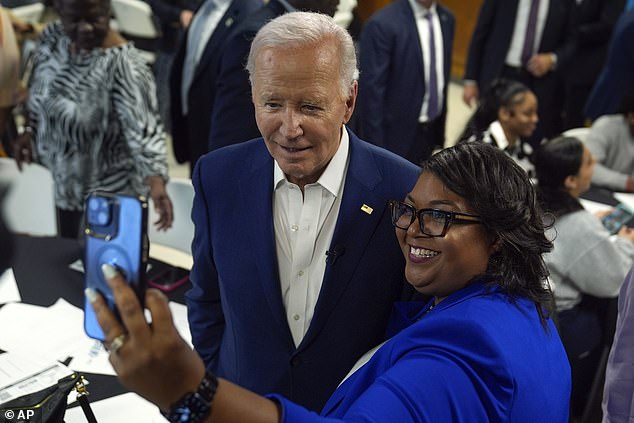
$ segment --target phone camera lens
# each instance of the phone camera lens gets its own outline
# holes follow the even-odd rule
[[[100,211],[97,215],[97,223],[100,225],[106,225],[108,222],[108,215],[107,211]]]
[[[98,210],[100,206],[100,202],[98,198],[93,197],[91,198],[90,198],[88,206],[89,208],[89,210],[94,211]]]

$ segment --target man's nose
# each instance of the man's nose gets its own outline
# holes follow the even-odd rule
[[[287,138],[295,138],[299,136],[303,133],[301,126],[301,118],[298,112],[291,108],[287,108],[284,112],[282,118],[282,122],[280,130],[283,136]]]

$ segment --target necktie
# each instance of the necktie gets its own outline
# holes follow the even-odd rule
[[[438,107],[438,90],[436,70],[436,60],[435,43],[433,23],[432,14],[428,12],[424,15],[428,22],[429,34],[429,71],[428,90],[429,94],[428,101],[428,120],[430,121],[437,117],[439,112]]]
[[[183,66],[181,86],[181,96],[182,112],[185,116],[188,111],[188,106],[187,102],[188,92],[192,82],[195,69],[201,52],[204,47],[200,45],[201,35],[209,16],[215,10],[216,5],[214,0],[207,0],[201,7],[194,17],[189,28],[187,35],[187,43],[185,59]]]
[[[537,17],[539,6],[540,0],[532,0],[530,8],[528,21],[527,25],[525,38],[523,47],[522,52],[521,60],[523,65],[525,65],[534,53],[534,47],[536,31]]]

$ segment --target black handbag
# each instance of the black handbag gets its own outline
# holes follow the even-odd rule
[[[64,423],[64,417],[67,406],[67,397],[74,388],[77,392],[78,400],[89,423],[96,423],[96,420],[88,402],[83,377],[74,373],[59,380],[56,384],[39,391],[16,398],[8,402],[0,404],[0,416],[13,423],[27,423],[35,421],[43,423]]]

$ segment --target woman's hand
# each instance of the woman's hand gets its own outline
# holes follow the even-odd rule
[[[150,188],[150,195],[154,203],[155,210],[159,216],[159,219],[152,223],[157,226],[158,230],[166,230],[172,227],[173,219],[173,205],[166,191],[166,187],[165,180],[160,176],[150,176],[147,181]]]
[[[29,164],[31,163],[33,158],[32,143],[32,130],[29,128],[28,128],[13,141],[13,156],[15,160],[19,170],[22,171],[22,162]]]
[[[98,321],[104,332],[107,346],[120,335],[126,334],[122,346],[110,353],[110,361],[123,385],[166,410],[187,392],[195,392],[204,375],[205,367],[198,354],[191,349],[179,335],[173,322],[167,299],[160,291],[151,289],[146,292],[145,303],[152,316],[152,325],[145,321],[144,313],[134,292],[119,273],[113,267],[106,264],[102,268],[105,277],[112,290],[123,324],[119,322],[102,297],[93,290],[86,290],[86,296],[90,300]]]

